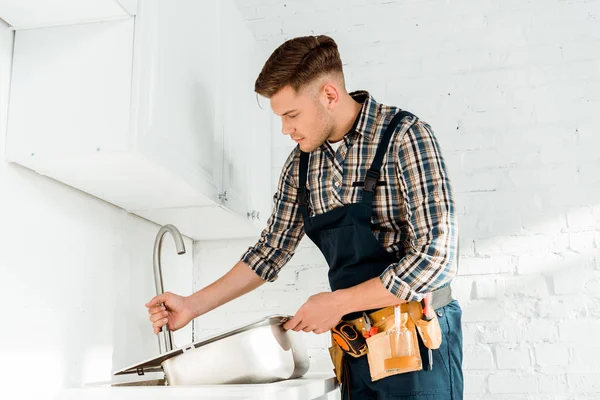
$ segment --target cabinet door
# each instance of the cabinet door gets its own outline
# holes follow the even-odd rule
[[[125,9],[114,0],[0,0],[0,17],[16,29],[33,28],[84,23],[106,20],[129,16]]]
[[[271,188],[272,176],[272,164],[271,157],[272,141],[271,134],[272,130],[271,123],[273,113],[268,99],[258,96],[253,91],[252,99],[248,98],[249,110],[249,130],[252,140],[248,147],[247,151],[253,155],[252,160],[248,165],[249,182],[248,194],[251,219],[259,229],[263,229],[272,210],[272,198],[273,192]],[[269,55],[262,51],[258,43],[253,42],[250,48],[250,61],[249,70],[253,72],[252,77],[252,89],[254,86],[254,82]]]
[[[136,144],[139,151],[157,162],[211,199],[217,201],[221,186],[222,156],[222,128],[218,119],[216,106],[221,100],[218,88],[219,64],[218,54],[219,44],[215,37],[217,29],[217,13],[218,3],[192,0],[146,0],[139,3],[136,19],[136,42],[134,66],[133,109]]]
[[[244,29],[237,22],[226,26],[221,26],[219,33],[221,53],[221,74],[220,78],[221,92],[226,94],[218,104],[220,114],[223,121],[224,143],[223,188],[227,195],[227,201],[222,205],[243,217],[248,211],[248,189],[251,184],[250,165],[256,156],[252,151],[251,146],[253,138],[253,128],[250,118],[250,110],[253,90],[248,63],[248,51],[251,40],[248,36],[239,33]],[[225,3],[221,3],[221,16],[220,21],[224,21],[224,16],[230,13]]]
[[[223,93],[229,94],[219,105],[223,113],[224,145],[224,166],[223,189],[227,194],[227,200],[224,204],[227,208],[243,217],[258,222],[268,213],[264,206],[265,195],[269,197],[270,173],[270,136],[269,121],[270,109],[268,101],[259,102],[254,89],[254,83],[265,61],[259,51],[257,45],[240,14],[227,2],[222,2],[221,7],[221,21],[230,20],[229,24],[221,27],[222,71],[221,80]]]
[[[50,167],[49,163],[41,164],[41,171],[35,166],[41,160],[51,158],[59,162],[73,156],[90,158],[100,154],[127,150],[128,140],[130,95],[134,21],[130,19],[122,21],[16,31],[15,38],[8,125],[7,155],[10,161],[17,161],[40,172]]]
[[[256,156],[250,164],[250,169],[249,208],[251,215],[250,219],[256,224],[259,229],[263,229],[271,213],[273,205],[272,201],[273,191],[271,185],[273,172],[272,167],[271,148],[272,150],[271,137],[271,117],[272,113],[268,100],[261,99],[262,110],[256,106],[252,113],[253,141],[249,149]]]

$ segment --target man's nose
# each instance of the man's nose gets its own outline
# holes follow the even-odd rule
[[[291,135],[294,131],[295,129],[292,127],[285,124],[282,124],[282,134],[287,135]]]

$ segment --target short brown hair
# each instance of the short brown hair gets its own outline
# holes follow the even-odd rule
[[[330,37],[325,35],[307,36],[289,39],[277,48],[267,60],[255,83],[255,92],[264,97],[270,98],[285,86],[289,85],[297,92],[304,86],[322,75],[332,72],[340,74],[343,81],[343,74],[342,63],[336,42]]]

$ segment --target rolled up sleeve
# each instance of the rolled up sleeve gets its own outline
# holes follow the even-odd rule
[[[299,151],[296,147],[284,164],[278,183],[278,188],[273,197],[274,207],[271,215],[267,221],[267,225],[256,244],[248,249],[240,258],[245,263],[265,281],[271,282],[276,280],[279,272],[293,256],[299,242],[304,235],[304,229],[303,222],[297,201],[297,184],[294,178],[297,174]]]
[[[404,201],[406,221],[400,221],[408,226],[408,237],[404,246],[406,254],[399,262],[391,264],[380,276],[380,280],[387,289],[398,298],[407,301],[421,300],[425,294],[440,288],[451,282],[457,271],[457,245],[458,229],[451,183],[448,177],[445,163],[432,129],[427,123],[417,120],[398,140],[398,156],[396,160],[396,172],[401,183],[401,191]]]

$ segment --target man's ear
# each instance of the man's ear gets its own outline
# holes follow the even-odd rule
[[[330,110],[336,107],[337,104],[340,100],[340,92],[338,88],[334,84],[330,83],[326,83],[323,88],[325,106]]]

